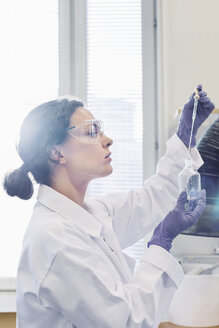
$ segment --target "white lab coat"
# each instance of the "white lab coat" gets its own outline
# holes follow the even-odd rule
[[[183,279],[183,272],[181,267],[173,256],[163,248],[153,245],[146,251],[138,268],[133,275],[133,266],[121,250],[127,247],[143,237],[157,225],[174,206],[178,193],[177,177],[184,164],[184,159],[187,154],[187,149],[175,134],[167,143],[167,151],[164,157],[159,161],[156,174],[144,182],[143,188],[134,191],[110,194],[94,199],[85,198],[84,207],[81,207],[66,197],[47,186],[43,185],[39,186],[38,200],[34,208],[33,215],[25,234],[17,277],[17,328],[68,328],[72,327],[83,328],[145,328],[156,327],[166,312],[177,287]],[[192,149],[192,153],[198,167],[203,163],[196,149]]]

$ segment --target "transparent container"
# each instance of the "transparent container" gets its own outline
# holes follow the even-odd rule
[[[201,180],[199,172],[195,169],[193,167],[192,160],[187,160],[186,158],[185,162],[185,166],[183,170],[179,173],[178,178],[179,188],[180,192],[185,191],[186,191],[188,200],[195,200],[199,198],[200,197],[201,187]]]

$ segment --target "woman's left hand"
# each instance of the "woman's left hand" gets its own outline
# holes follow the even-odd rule
[[[198,129],[201,125],[207,118],[215,107],[216,106],[212,103],[210,98],[208,97],[206,92],[202,91],[202,85],[198,85],[197,87],[198,93],[200,97],[198,101],[197,111],[195,120],[194,125],[192,138],[191,143],[192,148],[196,145],[196,141],[195,139],[197,132]],[[178,137],[180,138],[187,147],[189,147],[189,142],[192,124],[192,118],[194,103],[194,97],[195,93],[194,93],[190,96],[189,100],[184,106],[180,117],[180,121],[179,126],[177,132]]]
[[[187,200],[187,195],[185,191],[181,192],[179,196],[175,208],[166,215],[166,216],[155,229],[153,235],[151,239],[148,243],[148,247],[154,244],[162,247],[169,251],[171,247],[173,239],[181,233],[186,229],[195,224],[196,224],[200,216],[203,212],[205,208],[206,204],[206,192],[204,189],[201,191],[200,198],[196,201],[190,201],[186,210],[185,208],[185,204]]]

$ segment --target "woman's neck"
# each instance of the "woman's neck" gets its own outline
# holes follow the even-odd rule
[[[80,206],[83,206],[85,195],[87,190],[88,182],[83,182],[77,177],[69,179],[69,177],[62,176],[61,178],[53,178],[50,186],[55,190],[60,193],[64,195],[76,203]]]

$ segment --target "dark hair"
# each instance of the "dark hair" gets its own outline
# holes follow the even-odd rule
[[[199,172],[202,174],[212,176],[219,177],[219,119],[216,119],[206,132],[200,141],[197,147],[200,154],[204,162],[204,164],[199,168]]]
[[[31,172],[34,178],[37,183],[49,185],[50,184],[51,168],[49,161],[56,162],[50,158],[50,150],[52,146],[63,143],[67,135],[66,129],[69,125],[71,116],[78,107],[83,107],[84,105],[81,101],[64,98],[46,102],[32,110],[25,118],[21,127],[20,134],[20,139],[17,147],[17,151],[24,164],[20,168],[6,174],[3,185],[9,196],[17,196],[22,199],[30,199],[33,193],[33,184],[27,172]]]

